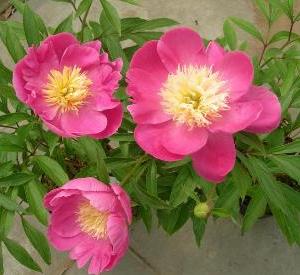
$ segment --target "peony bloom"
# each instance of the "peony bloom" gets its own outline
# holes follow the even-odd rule
[[[115,133],[121,124],[122,118],[122,107],[121,103],[113,98],[113,94],[118,86],[118,82],[121,78],[120,72],[123,62],[119,59],[113,62],[110,62],[106,53],[100,53],[101,43],[98,41],[89,42],[81,45],[74,36],[68,33],[61,33],[49,37],[41,43],[40,47],[33,47],[28,49],[28,54],[21,60],[16,65],[13,76],[13,84],[18,98],[32,109],[43,121],[48,128],[57,134],[64,137],[75,137],[86,135],[99,139],[107,137]]]
[[[257,133],[263,133],[271,131],[280,124],[281,109],[277,97],[265,87],[259,87],[252,85],[253,77],[253,66],[248,56],[241,52],[227,52],[215,42],[211,42],[206,49],[202,40],[196,32],[187,28],[177,28],[165,33],[159,41],[150,41],[135,53],[132,60],[127,74],[128,88],[128,93],[132,98],[132,103],[128,109],[137,125],[135,132],[135,139],[144,151],[159,159],[166,161],[175,161],[183,159],[187,155],[191,157],[195,171],[206,179],[213,182],[221,182],[224,178],[234,167],[236,153],[233,134],[242,131]]]
[[[51,218],[50,225],[48,229],[48,236],[49,240],[55,248],[61,251],[70,251],[70,258],[77,261],[78,268],[82,268],[90,260],[88,272],[91,274],[98,274],[101,272],[111,270],[124,255],[128,247],[128,226],[131,222],[132,218],[130,199],[121,187],[117,184],[106,185],[93,178],[81,178],[72,180],[60,188],[54,189],[45,196],[44,201],[45,207],[51,211]]]

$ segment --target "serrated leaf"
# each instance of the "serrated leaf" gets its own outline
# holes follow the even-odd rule
[[[250,22],[240,18],[234,17],[230,17],[231,21],[233,22],[240,28],[248,33],[262,42],[264,41],[261,32]]]
[[[248,206],[243,220],[242,227],[242,232],[245,232],[249,230],[256,222],[259,218],[265,214],[265,212],[267,205],[267,201],[262,190],[260,186],[257,186],[255,190],[252,194],[251,196],[251,200]]]
[[[47,156],[35,156],[33,160],[43,171],[56,185],[61,186],[66,183],[69,179],[68,176],[58,162],[51,158]]]
[[[42,224],[47,225],[47,219],[48,213],[45,209],[43,203],[43,197],[39,188],[38,189],[38,184],[35,180],[31,181],[26,185],[24,187],[25,192],[27,200],[31,210],[37,218]]]
[[[14,173],[16,174],[12,174],[12,175],[0,178],[0,187],[6,187],[17,186],[25,184],[32,180],[33,180],[33,175],[24,173]]]
[[[6,238],[3,241],[6,247],[12,256],[19,262],[23,265],[35,271],[42,272],[42,271],[38,264],[37,264],[26,250],[16,242],[10,239]]]
[[[228,45],[231,50],[235,50],[237,46],[237,38],[235,30],[233,29],[231,24],[230,24],[229,20],[226,20],[223,25],[223,28],[224,36]]]
[[[30,47],[34,45],[38,45],[41,40],[42,40],[42,36],[40,34],[38,26],[38,23],[36,19],[35,13],[31,10],[27,4],[26,4],[24,8],[23,17],[23,22],[24,30],[27,42]]]
[[[43,234],[43,233],[38,230],[27,221],[23,218],[22,219],[22,223],[24,231],[29,240],[33,246],[43,259],[48,265],[51,264],[51,254],[47,239]]]
[[[121,35],[121,23],[120,18],[117,11],[115,7],[106,0],[100,0],[103,10],[107,18],[118,34]]]

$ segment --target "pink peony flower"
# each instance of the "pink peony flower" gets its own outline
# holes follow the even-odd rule
[[[159,159],[166,161],[175,161],[183,159],[187,155],[192,158],[194,169],[199,175],[212,182],[221,182],[224,178],[234,167],[236,153],[233,134],[242,131],[257,133],[270,132],[280,124],[281,109],[277,98],[269,89],[252,85],[253,77],[253,66],[248,56],[241,52],[227,52],[215,42],[210,42],[206,49],[201,38],[196,32],[187,28],[177,28],[165,33],[159,41],[150,41],[135,53],[132,60],[127,74],[128,88],[128,93],[132,98],[132,104],[128,108],[134,120],[138,124],[135,130],[135,139],[144,151]]]
[[[13,76],[13,85],[16,91],[17,97],[31,108],[43,121],[48,128],[57,134],[66,137],[76,137],[84,135],[88,135],[94,138],[101,139],[109,136],[115,133],[121,124],[122,118],[122,107],[121,103],[113,98],[113,94],[118,86],[118,82],[121,78],[120,72],[123,62],[119,59],[113,62],[110,62],[106,53],[100,53],[101,43],[97,40],[80,45],[74,36],[68,33],[61,33],[49,37],[41,43],[40,47],[33,47],[28,49],[28,54],[21,60],[16,65]]]
[[[128,226],[132,220],[132,215],[130,203],[130,199],[121,187],[117,184],[106,185],[93,178],[81,178],[72,180],[60,188],[54,189],[45,196],[44,201],[45,207],[51,211],[51,219],[48,231],[48,236],[49,240],[56,249],[62,251],[69,251],[70,258],[77,261],[78,268],[82,268],[90,260],[88,272],[91,274],[98,274],[101,272],[110,270],[116,265],[126,252],[128,247]]]

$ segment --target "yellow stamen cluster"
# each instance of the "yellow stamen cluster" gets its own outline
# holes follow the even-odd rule
[[[98,240],[101,239],[106,239],[107,237],[107,229],[108,213],[99,211],[99,210],[94,207],[88,202],[84,202],[79,205],[77,220],[82,231],[89,235],[90,236]]]
[[[44,94],[46,102],[54,106],[58,106],[61,112],[74,111],[78,111],[80,107],[84,104],[89,94],[89,88],[92,83],[92,81],[87,77],[85,73],[81,72],[81,69],[77,67],[67,67],[65,66],[62,71],[55,70],[51,70],[48,76],[48,82],[44,88]]]
[[[222,80],[217,72],[213,72],[211,68],[207,67],[184,66],[177,69],[176,73],[169,75],[161,90],[162,104],[165,112],[171,115],[176,122],[187,125],[189,128],[198,127],[204,127],[210,125],[213,120],[221,116],[220,112],[229,108],[228,103],[228,92],[226,89],[226,82]]]

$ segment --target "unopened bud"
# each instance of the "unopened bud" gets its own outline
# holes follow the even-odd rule
[[[209,204],[206,202],[203,202],[199,203],[195,206],[194,211],[194,215],[199,218],[207,218],[207,217],[209,214],[211,210]]]

